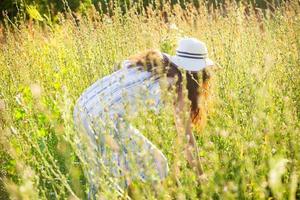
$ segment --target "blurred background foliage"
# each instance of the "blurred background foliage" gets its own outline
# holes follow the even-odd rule
[[[150,5],[156,8],[162,9],[163,5],[166,3],[171,3],[171,5],[179,4],[184,9],[188,3],[191,3],[197,7],[198,7],[200,3],[205,3],[209,7],[215,8],[219,7],[223,7],[227,4],[233,2],[233,0],[229,1],[221,0],[206,0],[204,1],[192,0],[129,0],[0,0],[0,13],[1,11],[0,20],[5,16],[12,18],[18,16],[18,12],[23,18],[26,10],[30,17],[30,11],[34,8],[43,16],[45,15],[49,18],[55,19],[55,16],[59,13],[67,11],[69,9],[75,13],[79,13],[84,14],[90,7],[94,6],[98,12],[113,14],[113,9],[117,6],[121,8],[123,13],[133,6],[138,6],[140,9],[145,8]],[[236,3],[241,4],[249,5],[256,8],[265,9],[269,9],[273,10],[280,5],[286,1],[283,0],[235,0]]]

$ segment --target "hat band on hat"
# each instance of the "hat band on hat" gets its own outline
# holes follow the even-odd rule
[[[179,57],[189,58],[194,59],[203,59],[207,58],[207,54],[202,54],[192,53],[180,51],[176,51],[177,53],[175,54]]]

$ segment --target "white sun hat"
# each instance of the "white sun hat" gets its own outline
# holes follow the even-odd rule
[[[188,71],[199,71],[209,66],[215,65],[214,64],[214,62],[210,59],[208,57],[208,52],[205,43],[195,38],[184,38],[179,41],[175,56],[171,56],[169,57],[170,61],[178,66],[178,67]]]

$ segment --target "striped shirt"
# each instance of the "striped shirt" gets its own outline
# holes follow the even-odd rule
[[[160,94],[159,83],[157,79],[155,80],[151,73],[146,71],[141,71],[136,67],[129,67],[130,64],[129,61],[125,61],[122,68],[114,73],[103,78],[99,80],[92,85],[82,94],[77,103],[78,106],[85,109],[86,114],[95,117],[100,117],[104,114],[109,114],[112,118],[113,114],[124,115],[124,105],[129,102],[131,105],[135,105],[137,100],[144,100],[151,99],[155,101],[152,108],[156,110],[159,104],[160,100]]]
[[[89,135],[91,139],[94,148],[104,164],[110,168],[113,176],[121,176],[125,173],[119,173],[113,168],[121,168],[121,171],[125,171],[130,174],[133,179],[138,177],[145,180],[155,176],[161,179],[167,175],[168,167],[166,158],[158,148],[154,145],[137,130],[123,119],[128,115],[133,115],[137,113],[140,106],[148,108],[158,112],[161,105],[161,93],[159,79],[147,71],[143,71],[136,67],[129,67],[131,63],[128,61],[123,61],[121,69],[97,81],[84,91],[76,103],[74,110],[74,119],[76,127],[82,127],[83,132]],[[115,149],[108,145],[108,134],[119,147]]]

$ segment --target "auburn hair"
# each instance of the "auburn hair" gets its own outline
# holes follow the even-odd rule
[[[190,117],[193,124],[195,126],[198,128],[203,128],[206,122],[207,115],[208,109],[208,103],[210,91],[211,87],[210,86],[211,75],[207,69],[203,69],[200,73],[198,72],[192,72],[186,71],[186,87],[188,94],[188,98],[190,101]],[[146,70],[158,76],[159,77],[163,74],[170,78],[177,78],[176,86],[177,100],[175,103],[183,102],[183,75],[176,65],[169,60],[167,56],[159,52],[160,51],[151,50],[144,53],[136,55],[130,58],[129,59],[132,64],[131,66],[139,66],[142,70]]]

